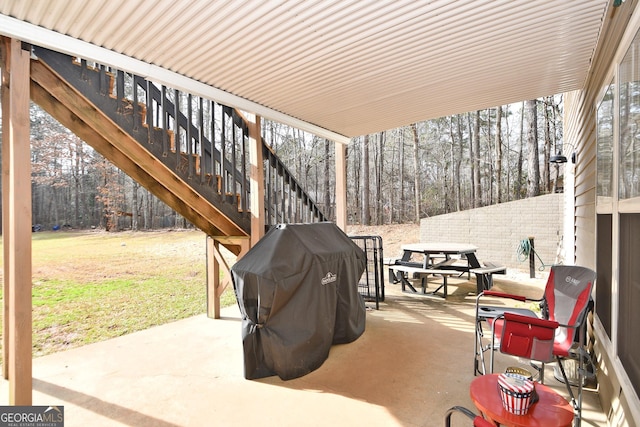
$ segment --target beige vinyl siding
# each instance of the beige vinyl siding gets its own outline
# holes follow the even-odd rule
[[[596,244],[596,175],[597,170],[596,153],[596,111],[597,103],[602,97],[605,89],[611,81],[614,70],[613,62],[620,59],[628,47],[629,35],[625,33],[631,20],[632,14],[638,5],[637,1],[627,0],[617,9],[612,8],[607,12],[600,39],[594,58],[590,73],[583,90],[572,92],[565,97],[565,143],[573,144],[576,148],[578,159],[575,169],[575,207],[574,211],[575,237],[575,263],[595,268],[597,251]],[[602,354],[597,357],[600,365],[598,377],[601,402],[612,426],[637,425],[640,421],[637,412],[629,409],[640,406],[638,399],[631,387],[624,386],[624,373],[604,329],[595,327],[595,351]],[[618,238],[614,231],[612,245],[618,245]]]

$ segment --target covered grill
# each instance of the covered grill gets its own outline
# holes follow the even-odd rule
[[[364,301],[358,292],[358,283],[365,267],[365,254],[348,236],[333,223],[325,222],[310,224],[288,224],[275,226],[244,256],[231,269],[234,288],[242,317],[242,330],[245,378],[253,379],[276,375],[285,380],[302,376],[320,367],[328,356],[331,345],[352,342],[364,332],[366,316]]]

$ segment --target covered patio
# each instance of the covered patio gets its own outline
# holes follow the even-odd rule
[[[635,96],[639,82],[640,17],[637,0],[531,1],[367,1],[363,0],[250,2],[222,0],[203,2],[84,1],[54,2],[0,0],[0,33],[5,39],[3,83],[3,153],[3,196],[5,283],[4,377],[9,379],[1,397],[11,405],[49,404],[54,397],[66,406],[68,423],[158,425],[194,425],[263,420],[268,413],[274,424],[325,424],[438,425],[447,407],[457,404],[469,406],[468,385],[472,378],[472,301],[463,292],[444,302],[391,293],[380,311],[370,312],[367,333],[356,343],[337,347],[320,371],[291,382],[242,380],[238,314],[226,309],[219,323],[196,318],[60,354],[31,360],[31,210],[29,158],[29,99],[31,44],[111,66],[255,115],[252,141],[257,141],[260,117],[281,122],[334,142],[336,223],[344,229],[347,225],[346,146],[351,138],[423,120],[561,93],[565,94],[564,152],[576,161],[567,165],[565,188],[569,208],[565,228],[569,261],[598,271],[593,328],[604,417],[611,425],[636,425],[640,419],[637,325],[640,267],[633,256],[640,227],[640,198],[637,126],[640,98]],[[260,196],[251,208],[251,243],[257,242],[265,228]],[[246,235],[224,235],[225,242],[245,249],[250,245]],[[252,195],[261,195],[259,169],[254,170]],[[597,425],[587,403],[583,421]],[[219,277],[217,260],[210,260],[212,277]]]
[[[200,426],[204,425],[319,426],[333,425],[400,426],[442,426],[445,411],[452,406],[459,404],[475,410],[469,395],[469,384],[474,379],[472,366],[475,281],[453,277],[448,300],[399,292],[400,285],[386,285],[386,300],[380,304],[380,310],[367,310],[366,332],[353,343],[332,347],[329,357],[319,369],[303,377],[287,381],[272,377],[256,380],[244,380],[239,311],[236,306],[223,309],[221,320],[214,322],[202,315],[99,343],[35,359],[33,363],[33,405],[65,405],[65,426]],[[496,280],[495,288],[539,296],[545,279],[513,278]],[[583,406],[583,426],[606,426],[606,421],[596,392],[587,389]],[[565,396],[564,385],[553,379],[553,369],[547,369],[547,384]],[[523,366],[514,359],[503,358],[499,366]],[[468,420],[461,416],[454,416],[454,426],[468,425]],[[2,400],[8,388],[4,384],[0,389]]]

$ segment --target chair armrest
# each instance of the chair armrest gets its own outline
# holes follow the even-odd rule
[[[527,301],[527,298],[524,296],[499,292],[495,291],[488,290],[483,292],[478,295],[478,299],[483,296],[489,296],[503,298],[507,298],[523,302]]]

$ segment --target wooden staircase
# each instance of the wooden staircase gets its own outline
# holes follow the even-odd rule
[[[138,76],[39,47],[33,46],[35,58],[31,64],[31,98],[41,107],[106,158],[209,236],[249,236],[251,232],[249,185],[248,124],[240,112],[218,103],[157,84]],[[261,141],[265,168],[265,215],[267,226],[282,222],[309,222],[326,220],[321,211],[268,146]]]

